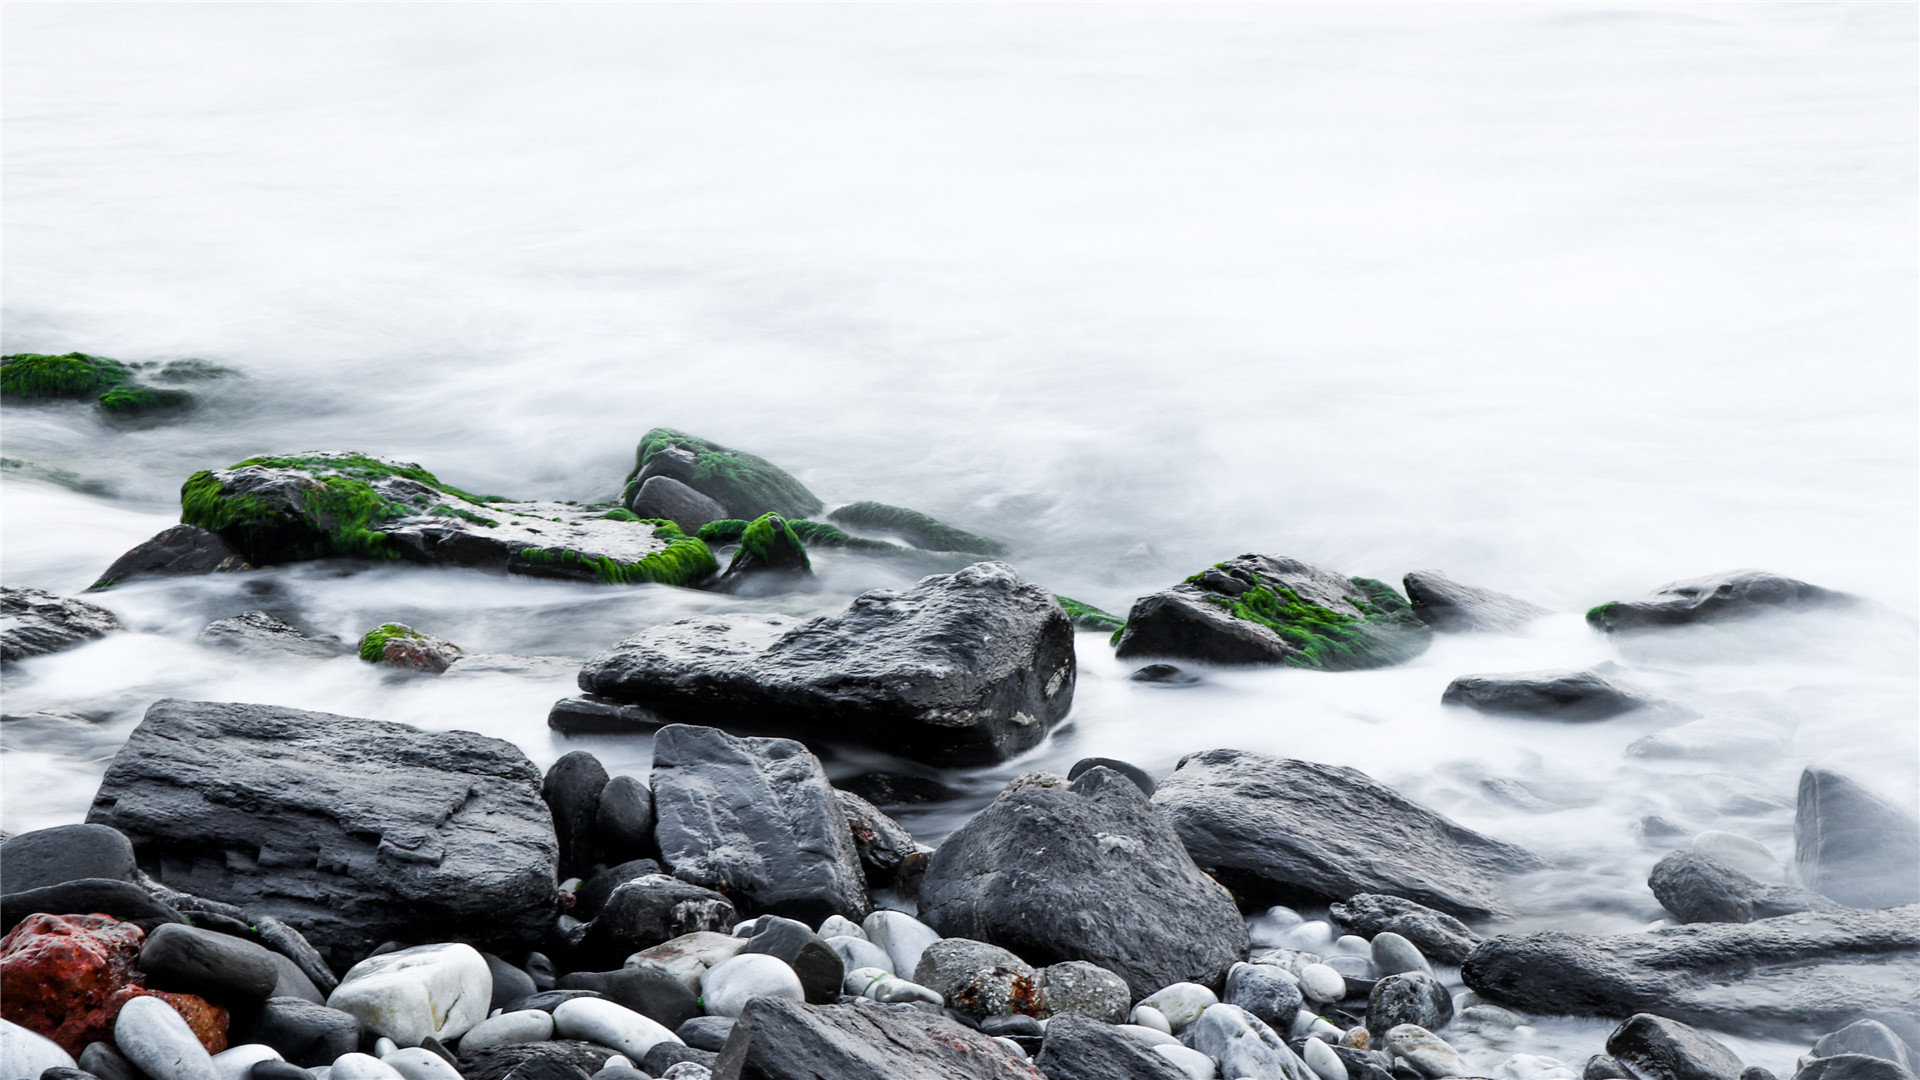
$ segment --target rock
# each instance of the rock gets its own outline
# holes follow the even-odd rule
[[[702,998],[709,1015],[738,1017],[749,1001],[757,997],[774,996],[804,1002],[806,992],[799,977],[791,967],[773,956],[757,953],[743,953],[712,966],[702,979]]]
[[[1012,952],[989,943],[952,936],[933,942],[923,950],[911,980],[940,994],[950,1008],[977,1019],[1013,1013],[1042,1016],[1036,979],[1038,972]]]
[[[669,972],[653,965],[643,964],[605,972],[577,972],[561,977],[560,982],[563,988],[590,990],[613,1002],[650,1018],[670,1029],[702,1012],[697,999],[697,981],[692,988]]]
[[[90,588],[102,589],[144,577],[190,575],[218,572],[232,572],[253,569],[238,553],[215,533],[192,525],[176,525],[165,529],[121,555],[100,576]]]
[[[1610,1034],[1606,1043],[1607,1052],[1639,1080],[1738,1080],[1742,1068],[1738,1057],[1718,1041],[1683,1023],[1648,1013],[1639,1013],[1630,1017]]]
[[[943,1016],[906,1006],[892,1007],[863,1003],[817,1007],[779,998],[763,998],[749,1003],[713,1068],[714,1080],[807,1080],[830,1076],[840,1080],[1045,1080],[1039,1072],[988,1037]]]
[[[256,1043],[236,1046],[212,1056],[212,1064],[220,1080],[249,1080],[252,1067],[261,1061],[282,1061],[280,1054],[271,1047]]]
[[[1704,923],[1608,937],[1562,932],[1501,936],[1481,944],[1461,968],[1466,984],[1489,1001],[1541,1014],[1617,1016],[1655,1009],[1670,1019],[1728,1032],[1807,1040],[1860,1018],[1880,1020],[1908,1040],[1920,1033],[1920,909],[1911,905],[1904,908],[1800,913],[1741,924]]]
[[[0,1074],[10,1078],[38,1078],[48,1069],[75,1068],[75,1061],[72,1055],[48,1038],[8,1020],[0,1019]]]
[[[1317,1037],[1308,1037],[1304,1042],[1301,1052],[1302,1061],[1322,1080],[1348,1080],[1348,1071],[1340,1056],[1326,1043]]]
[[[1190,982],[1177,982],[1163,988],[1141,1000],[1138,1005],[1154,1010],[1168,1025],[1168,1030],[1177,1036],[1196,1020],[1206,1008],[1218,1003],[1218,998],[1209,987]]]
[[[675,1065],[662,1074],[663,1080],[711,1080],[712,1075],[711,1069],[691,1062],[684,1062]]]
[[[256,657],[288,655],[314,659],[325,659],[347,654],[350,650],[335,638],[316,639],[294,626],[264,611],[250,610],[233,617],[214,621],[203,628],[198,637],[202,643]]]
[[[1306,965],[1299,973],[1299,982],[1302,993],[1308,1000],[1322,1004],[1338,1002],[1346,996],[1347,990],[1344,977],[1335,969],[1324,963]]]
[[[402,1074],[376,1057],[361,1053],[350,1053],[341,1056],[331,1066],[327,1080],[405,1080]]]
[[[924,873],[929,851],[915,842],[909,831],[861,797],[849,792],[836,790],[835,794],[848,823],[855,850],[870,888],[890,887],[905,878],[915,878]]]
[[[1846,777],[1828,770],[1806,769],[1801,776],[1795,818],[1795,860],[1803,881],[1811,888],[1842,903],[1859,907],[1888,907],[1920,901],[1920,822],[1896,805]]]
[[[238,1005],[262,1002],[272,995],[280,980],[280,970],[270,951],[254,942],[181,924],[167,924],[156,927],[140,950],[138,966],[158,988],[196,994],[218,1002]]]
[[[625,513],[551,502],[515,502],[473,495],[444,484],[419,465],[341,452],[308,452],[290,456],[250,458],[227,469],[195,473],[182,487],[182,522],[215,531],[254,566],[328,557],[391,559],[610,583],[659,582],[689,586],[718,570],[708,546],[671,525],[636,522]]]
[[[1451,916],[1397,896],[1361,892],[1331,906],[1330,913],[1339,923],[1357,934],[1371,936],[1392,932],[1405,937],[1425,955],[1445,964],[1459,965],[1480,939],[1465,924]]]
[[[617,888],[627,882],[661,874],[661,866],[650,857],[622,863],[607,868],[593,875],[574,891],[574,902],[570,912],[574,917],[590,921],[598,915]]]
[[[635,1061],[641,1060],[654,1045],[663,1042],[679,1042],[672,1032],[655,1021],[609,1001],[596,998],[575,998],[562,1003],[553,1013],[556,1033],[566,1038],[583,1040],[614,1049]]]
[[[1223,1077],[1273,1077],[1277,1080],[1314,1080],[1314,1074],[1268,1025],[1237,1006],[1222,1003],[1209,1006],[1183,1034],[1183,1043],[1217,1061]]]
[[[737,1021],[734,1017],[700,1016],[688,1020],[675,1029],[676,1036],[688,1046],[717,1053],[724,1045]]]
[[[1641,709],[1678,713],[1676,706],[1591,670],[1552,670],[1516,673],[1459,676],[1452,681],[1442,695],[1442,704],[1462,706],[1486,713],[1578,722],[1603,720]]]
[[[473,1027],[460,1040],[461,1053],[466,1054],[489,1047],[513,1043],[545,1041],[553,1037],[554,1025],[551,1013],[531,1008],[491,1016]]]
[[[1425,650],[1432,634],[1391,587],[1372,579],[1344,577],[1333,571],[1279,555],[1249,554],[1216,565],[1178,585],[1136,601],[1116,642],[1117,658],[1155,657],[1223,664],[1281,664],[1325,670],[1372,668],[1401,663]]]
[[[751,521],[742,532],[739,543],[722,579],[722,587],[737,587],[750,578],[811,576],[812,570],[804,544],[786,519],[777,514],[769,513]]]
[[[1004,543],[944,524],[925,514],[910,509],[873,502],[856,502],[839,507],[827,515],[829,521],[848,528],[891,535],[919,549],[997,558],[1005,556],[1009,549]]]
[[[486,1048],[461,1056],[461,1071],[467,1080],[500,1080],[517,1075],[522,1080],[581,1080],[599,1071],[617,1054],[609,1047],[579,1040],[564,1039],[538,1043],[510,1044]]]
[[[1370,993],[1366,1013],[1366,1027],[1372,1036],[1381,1037],[1400,1025],[1411,1024],[1430,1031],[1438,1030],[1453,1021],[1455,1009],[1446,987],[1429,973],[1413,971],[1389,975],[1377,982]]]
[[[534,765],[511,743],[460,731],[424,732],[404,725],[259,705],[163,700],[153,705],[108,768],[88,818],[127,833],[144,865],[167,884],[281,919],[295,927],[335,965],[345,967],[384,940],[461,938],[499,949],[523,948],[546,934],[557,899],[554,836]]]
[[[492,995],[491,971],[478,951],[464,943],[421,946],[370,957],[348,971],[330,997],[327,1005],[357,1017],[369,1032],[388,1037],[403,1046],[416,1046],[429,1037],[445,1040],[457,1038],[486,1017]]]
[[[1073,1015],[1115,1024],[1125,1020],[1132,997],[1129,986],[1120,976],[1096,965],[1082,961],[1066,961],[1050,965],[1039,972],[1036,978],[1039,1015],[1053,1016]]]
[[[921,888],[920,916],[941,934],[992,942],[1040,964],[1084,959],[1119,974],[1141,996],[1182,979],[1216,985],[1248,949],[1247,929],[1229,895],[1196,867],[1169,823],[1129,778],[1106,768],[1093,768],[1066,788],[1011,788],[949,837],[933,856]]]
[[[37,913],[25,917],[0,942],[0,986],[4,986],[6,1018],[53,1041],[70,1055],[81,1052],[89,1042],[107,1039],[126,1001],[151,994],[162,998],[191,1020],[191,1030],[214,1052],[226,1048],[227,1012],[191,995],[153,992],[147,988],[134,966],[145,937],[139,927],[101,915],[62,916]],[[72,886],[68,883],[22,894],[32,895]]]
[[[460,1072],[445,1059],[425,1048],[416,1047],[399,1049],[384,1056],[381,1060],[407,1080],[462,1080]]]
[[[1829,1057],[1816,1058],[1799,1069],[1794,1075],[1794,1080],[1912,1080],[1915,1074],[1912,1070],[1883,1058],[1860,1054],[1842,1054]]]
[[[1637,600],[1606,602],[1590,610],[1585,617],[1591,626],[1605,632],[1641,631],[1698,623],[1716,623],[1756,617],[1770,613],[1850,606],[1858,602],[1857,598],[1786,577],[1756,570],[1739,570],[1670,583]]]
[[[1375,936],[1370,944],[1370,957],[1377,972],[1382,976],[1398,974],[1404,972],[1419,972],[1432,975],[1432,967],[1416,946],[1406,937],[1391,931],[1382,931]]]
[[[9,662],[64,650],[101,637],[120,628],[115,616],[104,608],[42,590],[15,586],[0,586],[0,661]]]
[[[702,978],[710,967],[741,952],[747,944],[747,939],[710,931],[701,931],[684,935],[636,953],[625,962],[628,967],[644,967],[660,972],[680,982],[691,995],[698,996]]]
[[[489,968],[492,989],[488,1006],[490,1010],[502,1007],[508,1003],[537,992],[534,981],[528,973],[510,964],[503,959],[490,953],[483,953],[483,958]]]
[[[245,1080],[314,1080],[314,1074],[305,1069],[277,1059],[257,1063],[249,1070]]]
[[[648,431],[637,446],[635,467],[628,475],[622,503],[631,504],[646,480],[663,475],[681,482],[723,505],[731,516],[752,518],[770,512],[803,519],[823,509],[821,501],[792,476],[766,460],[671,428],[656,428]]]
[[[586,875],[598,860],[595,830],[601,793],[611,780],[596,756],[586,751],[574,751],[560,757],[545,775],[541,795],[551,811],[560,851],[559,875],[564,878]]]
[[[1434,630],[1445,632],[1479,631],[1506,632],[1517,630],[1549,612],[1546,608],[1488,589],[1454,582],[1438,570],[1416,570],[1404,575],[1403,586],[1414,614]]]
[[[867,889],[844,813],[818,759],[793,739],[737,738],[715,728],[674,724],[659,730],[654,739],[652,782],[657,818],[655,833],[667,869],[681,880],[722,891],[745,913],[772,913],[816,923],[832,913],[859,919],[870,910]]]
[[[654,850],[653,832],[655,821],[652,793],[643,780],[630,776],[615,776],[608,780],[600,795],[593,831],[599,845],[601,857],[610,863],[620,863],[639,858]]]
[[[865,998],[876,1002],[906,1004],[923,1002],[941,1009],[945,1003],[940,994],[926,987],[896,977],[878,969],[864,968],[850,971],[843,985],[843,993],[848,996]],[[945,1009],[948,1015],[964,1019],[964,1014]]]
[[[796,973],[804,987],[804,1000],[816,1004],[829,1004],[838,1000],[846,969],[839,955],[803,923],[774,916],[762,916],[757,920],[755,930],[741,954],[765,954],[781,961]]]
[[[710,1074],[710,1065],[717,1057],[716,1052],[699,1050],[674,1043],[663,1042],[655,1045],[638,1065],[643,1073],[664,1077],[672,1076],[676,1080],[705,1080]]]
[[[170,1004],[156,997],[134,997],[121,1007],[113,1026],[113,1042],[121,1053],[152,1080],[219,1080],[208,1050],[183,1018]]]
[[[650,710],[589,694],[556,700],[550,710],[547,723],[550,729],[569,735],[650,732],[665,724],[667,720]]]
[[[1911,1071],[1915,1060],[1911,1048],[1886,1025],[1870,1020],[1862,1020],[1820,1037],[1812,1047],[1812,1057],[1829,1057],[1844,1054],[1863,1054],[1892,1061]]]
[[[385,623],[370,631],[360,639],[357,650],[359,658],[365,662],[430,674],[442,674],[462,655],[462,650],[452,642],[424,633],[404,624]]]
[[[729,517],[727,508],[674,477],[655,475],[640,483],[627,505],[635,516],[642,519],[662,519],[671,521],[687,534],[692,535],[704,524]]]
[[[1049,1080],[1180,1080],[1189,1075],[1167,1058],[1153,1052],[1152,1048],[1109,1025],[1078,1017],[1061,1017],[1048,1025],[1043,1045],[1034,1062]]]
[[[1195,861],[1250,907],[1294,901],[1344,901],[1363,893],[1390,893],[1462,918],[1481,918],[1505,913],[1499,892],[1508,875],[1544,868],[1544,863],[1523,849],[1473,832],[1411,801],[1354,769],[1222,749],[1187,755],[1162,783],[1153,801],[1172,824]]]
[[[1109,768],[1126,776],[1139,787],[1146,796],[1151,797],[1156,789],[1156,782],[1146,771],[1129,763],[1110,758],[1098,757],[1080,759],[1068,770],[1067,779],[1071,781],[1077,779],[1091,768],[1098,767]]]
[[[119,831],[92,823],[51,827],[17,835],[0,844],[0,876],[4,877],[5,891],[11,894],[84,879],[134,880],[135,869],[132,845]]]
[[[1239,1007],[1275,1028],[1289,1028],[1305,1002],[1298,980],[1282,970],[1268,964],[1235,963],[1227,975],[1223,1000]]]
[[[183,920],[180,913],[160,902],[144,889],[130,882],[110,879],[82,879],[15,893],[6,893],[0,901],[0,920],[9,932],[28,916],[38,913],[78,911],[96,913],[144,927]]]
[[[358,1018],[352,1014],[297,998],[273,997],[260,1007],[248,1032],[249,1039],[272,1047],[293,1064],[308,1068],[328,1065],[338,1057],[357,1048],[361,1041],[362,1027]]]
[[[1152,1053],[1165,1059],[1192,1080],[1214,1080],[1216,1073],[1214,1062],[1206,1055],[1176,1043],[1172,1044],[1155,1044],[1149,1048]]]
[[[1388,1031],[1385,1038],[1385,1048],[1393,1055],[1404,1061],[1422,1076],[1435,1080],[1444,1077],[1467,1076],[1467,1066],[1456,1050],[1444,1040],[1424,1028],[1410,1024],[1403,1024]]]
[[[889,972],[895,965],[886,950],[868,941],[865,937],[838,936],[823,939],[841,960],[844,970],[849,971],[864,967],[872,967]]]
[[[1655,864],[1647,882],[1658,901],[1682,923],[1709,922],[1744,922],[1804,911],[1832,910],[1842,906],[1806,890],[1784,885],[1767,885],[1707,855],[1689,851],[1675,851]]]
[[[916,971],[925,948],[940,939],[940,935],[924,923],[902,912],[887,910],[875,910],[863,921],[862,928],[870,942],[886,951],[891,962],[889,969],[895,973]]]

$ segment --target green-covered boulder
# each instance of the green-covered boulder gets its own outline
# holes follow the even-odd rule
[[[203,381],[235,374],[229,369],[200,360],[128,363],[78,352],[57,355],[25,353],[0,356],[0,398],[15,402],[71,400],[94,402],[104,413],[116,418],[133,418],[188,411],[198,403],[194,394],[169,384]]]
[[[770,513],[761,516],[747,525],[740,535],[739,544],[724,575],[727,582],[734,583],[751,576],[811,576],[812,570],[805,546],[791,525],[779,515]]]
[[[328,557],[402,559],[422,563],[486,568],[532,575],[618,583],[656,582],[691,586],[719,569],[709,547],[669,522],[636,520],[631,514],[563,503],[515,501],[472,494],[446,484],[418,465],[344,452],[309,452],[290,456],[250,458],[228,468],[195,473],[182,487],[182,522],[214,531],[254,566]]]
[[[1091,605],[1056,594],[1055,599],[1066,613],[1076,628],[1094,630],[1111,633],[1120,630],[1126,621]]]
[[[1249,553],[1201,572],[1176,586],[1135,601],[1124,627],[1115,635],[1116,654],[1121,658],[1162,657],[1220,664],[1279,664],[1324,670],[1377,668],[1402,662],[1426,650],[1432,631],[1414,615],[1408,602],[1391,587],[1373,579],[1343,576],[1331,570],[1282,556]]]
[[[997,558],[1007,554],[1007,546],[1002,542],[947,525],[921,512],[877,502],[863,501],[841,506],[828,514],[829,520],[843,527],[891,534],[923,550],[956,552]]]
[[[761,457],[732,449],[674,429],[658,428],[648,431],[637,447],[635,468],[628,474],[621,502],[630,506],[642,483],[656,475],[670,477],[719,502],[733,516],[748,520],[773,512],[787,518],[805,518],[821,510],[824,504],[794,477]]]

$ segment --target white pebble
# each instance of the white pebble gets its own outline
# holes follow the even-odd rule
[[[892,960],[891,971],[909,978],[916,972],[921,954],[927,946],[940,939],[939,934],[918,920],[902,912],[884,909],[879,909],[869,914],[861,924],[867,938],[886,951]]]
[[[1308,965],[1300,974],[1300,983],[1303,995],[1309,1000],[1325,1004],[1339,1001],[1346,996],[1346,981],[1338,971],[1323,963]]]
[[[383,1036],[375,1039],[373,1055],[383,1060],[399,1048],[397,1043],[390,1038]]]
[[[1153,1006],[1142,1004],[1135,1007],[1130,1014],[1129,1019],[1132,1024],[1153,1029],[1171,1035],[1172,1027],[1166,1016]]]
[[[1134,1024],[1116,1025],[1116,1030],[1129,1036],[1148,1046],[1173,1044],[1179,1046],[1179,1041],[1170,1034],[1157,1029]]]
[[[1371,954],[1372,944],[1366,938],[1356,935],[1348,934],[1337,938],[1334,943],[1334,948],[1339,951],[1364,956]]]
[[[1345,1065],[1328,1044],[1318,1037],[1308,1037],[1304,1043],[1301,1056],[1310,1069],[1322,1080],[1348,1080],[1348,1072]]]
[[[1323,1040],[1332,1039],[1337,1041],[1343,1034],[1337,1026],[1324,1018],[1316,1016],[1313,1021],[1308,1027],[1306,1034],[1311,1037],[1317,1037]]]
[[[1296,1012],[1288,1037],[1291,1039],[1305,1037],[1314,1023],[1320,1019],[1317,1014],[1307,1009],[1303,1008]]]
[[[827,917],[820,925],[816,934],[824,939],[840,936],[854,937],[864,941],[867,940],[867,935],[860,925],[838,914]]]
[[[211,1057],[179,1013],[162,999],[150,996],[132,998],[123,1005],[114,1022],[114,1041],[123,1055],[149,1077],[159,1080],[218,1080]]]
[[[1166,987],[1145,998],[1141,1003],[1160,1012],[1168,1022],[1170,1031],[1177,1034],[1196,1021],[1205,1009],[1219,1002],[1212,989],[1190,982],[1179,982]]]
[[[379,1059],[369,1055],[355,1052],[342,1055],[331,1064],[330,1080],[405,1080],[399,1072]]]
[[[407,1080],[461,1080],[461,1074],[443,1058],[431,1051],[421,1047],[398,1049],[382,1058],[383,1062],[401,1074]]]
[[[677,1036],[654,1020],[603,998],[573,998],[561,1003],[553,1012],[555,1033],[563,1037],[591,1042],[617,1050],[638,1061],[654,1046],[662,1042],[682,1043]]]
[[[528,1009],[508,1013],[502,1012],[478,1024],[461,1038],[459,1045],[463,1054],[487,1047],[517,1043],[549,1041],[553,1036],[554,1026],[552,1015],[544,1010]]]
[[[737,923],[730,931],[733,937],[747,938],[751,937],[758,923],[758,917]]]
[[[1026,1050],[1012,1039],[1004,1036],[994,1036],[993,1041],[1007,1049],[1017,1057],[1024,1060],[1028,1057]]]
[[[751,999],[764,996],[784,997],[794,1001],[805,1001],[804,987],[794,969],[778,958],[764,953],[742,953],[724,960],[710,968],[701,977],[701,995],[708,1015],[738,1017]]]
[[[1218,1075],[1214,1060],[1206,1054],[1177,1043],[1156,1045],[1151,1048],[1154,1053],[1162,1057],[1192,1080],[1213,1080]]]
[[[1335,940],[1335,931],[1331,924],[1322,920],[1303,923],[1285,933],[1283,943],[1286,947],[1309,952],[1324,952]]]
[[[0,1074],[9,1077],[37,1078],[48,1068],[76,1068],[75,1059],[58,1044],[38,1033],[0,1017]]]

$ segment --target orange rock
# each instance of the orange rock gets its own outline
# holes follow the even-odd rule
[[[104,915],[63,915],[37,914],[27,917],[0,941],[0,979],[6,990],[0,997],[0,1016],[47,1037],[77,1056],[90,1041],[111,1041],[112,1024],[124,1002],[136,996],[157,995],[178,1010],[211,1053],[226,1049],[228,1012],[194,995],[149,991],[135,966],[145,935],[139,927]]]

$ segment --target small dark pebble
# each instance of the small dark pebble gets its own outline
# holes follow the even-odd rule
[[[1171,664],[1155,663],[1142,667],[1128,676],[1131,681],[1169,686],[1192,685],[1201,682],[1200,677]]]
[[[717,1052],[721,1049],[736,1023],[733,1018],[714,1016],[700,1016],[685,1021],[674,1032],[687,1046]]]
[[[1031,1016],[1015,1014],[1004,1016],[991,1016],[982,1020],[979,1026],[983,1033],[993,1036],[1022,1036],[1039,1037],[1044,1033],[1038,1020]]]

